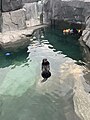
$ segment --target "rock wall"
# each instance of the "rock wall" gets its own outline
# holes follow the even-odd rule
[[[2,0],[2,6],[0,0],[0,9],[2,12],[2,13],[0,12],[0,31],[3,32],[19,30],[25,29],[25,28],[41,24],[42,23],[50,23],[51,21],[51,19],[58,20],[65,20],[75,22],[82,22],[86,21],[86,29],[84,30],[82,35],[83,39],[83,40],[88,47],[90,48],[90,3],[86,3],[82,1],[75,1],[69,2],[58,0],[45,0],[41,1],[33,0]]]
[[[3,11],[2,17],[3,21],[2,28],[2,32],[14,30],[25,29],[23,28],[30,27],[35,25],[39,25],[41,23],[50,23],[52,19],[59,20],[66,20],[76,22],[81,21],[79,22],[83,22],[84,20],[84,15],[82,14],[83,12],[84,3],[83,1],[79,1],[67,2],[59,0],[43,0],[39,1],[35,0],[2,0],[2,13]],[[25,24],[26,22],[26,26]]]
[[[84,10],[85,17],[86,27],[82,34],[83,41],[84,41],[86,45],[90,48],[90,3],[87,3],[85,7],[85,12]]]
[[[6,12],[16,10],[22,8],[22,0],[2,0],[2,12]]]
[[[3,0],[2,3],[2,22],[3,20],[2,25],[2,32],[11,31],[19,30],[24,29],[27,27],[36,26],[34,25],[39,25],[40,23],[40,17],[42,9],[42,3],[38,2],[35,1],[37,0],[25,0],[27,1],[23,0]]]
[[[70,2],[72,1],[67,2],[69,1],[65,1],[57,0],[58,1],[50,0],[45,0],[44,3],[44,11],[48,22],[49,21],[52,19],[59,20],[66,20],[74,22],[81,21],[79,22],[84,22],[84,14],[83,16],[84,2],[82,1],[74,1]]]
[[[0,33],[1,31],[2,21],[1,10],[0,11]]]
[[[0,33],[1,31],[1,27],[2,21],[1,10],[1,0],[0,1]]]
[[[4,13],[2,13],[3,23],[3,25],[2,32],[9,31],[20,30],[26,28],[25,18],[25,14],[23,9],[19,9],[19,10],[12,11]]]
[[[2,0],[1,8],[2,14],[2,27],[1,32],[11,31],[16,30],[24,29],[26,27],[25,18],[25,14],[23,9],[21,8],[23,7],[22,0]]]
[[[31,3],[25,3],[23,7],[25,9],[26,21],[26,26],[29,27],[37,25],[41,24],[40,23],[40,17],[42,10],[42,4],[39,2],[35,2]]]
[[[61,9],[61,0],[45,0],[43,3],[44,7],[43,8],[43,15],[45,18],[46,23],[48,21],[49,23],[51,19],[56,19],[60,20],[61,18],[61,11],[60,13]]]
[[[22,0],[23,3],[30,3],[40,1],[38,0]]]

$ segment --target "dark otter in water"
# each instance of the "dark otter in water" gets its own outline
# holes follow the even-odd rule
[[[50,67],[50,63],[46,60],[48,59],[43,59],[42,64],[42,73],[41,74],[44,79],[43,81],[45,81],[51,76]]]

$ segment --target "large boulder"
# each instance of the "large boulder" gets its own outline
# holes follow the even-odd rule
[[[26,18],[25,17],[25,13],[23,9],[19,9],[19,10],[8,12],[2,13],[3,22],[2,27],[2,32],[9,31],[20,30],[26,28],[26,24],[25,20]]]
[[[16,10],[22,8],[22,0],[2,0],[2,11],[4,12]]]

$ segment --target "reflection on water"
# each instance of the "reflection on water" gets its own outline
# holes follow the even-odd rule
[[[66,61],[71,62],[74,64],[74,60],[82,60],[81,48],[80,47],[78,41],[77,43],[78,36],[63,36],[62,32],[61,31],[56,29],[56,30],[48,28],[44,28],[46,29],[36,31],[33,36],[37,37],[36,38],[28,47],[28,51],[26,50],[21,50],[20,52],[16,53],[12,52],[11,56],[5,56],[5,53],[1,52],[0,53],[0,84],[0,120],[80,120],[80,119],[76,114],[74,110],[73,101],[73,83],[74,79],[72,75],[67,76],[67,73],[65,73],[66,77],[64,84],[60,84],[60,75],[61,75],[60,71],[62,71],[62,64],[66,63]],[[47,58],[50,62],[52,76],[45,82],[41,83],[42,79],[41,74],[41,62],[43,58]],[[70,79],[70,84],[69,82]]]

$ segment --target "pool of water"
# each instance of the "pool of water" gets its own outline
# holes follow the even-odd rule
[[[76,114],[74,110],[73,95],[73,90],[72,88],[74,83],[73,82],[74,79],[72,75],[68,76],[63,84],[63,86],[60,82],[60,77],[62,69],[62,65],[67,62],[71,62],[73,64],[79,60],[83,61],[83,58],[82,49],[79,44],[78,40],[79,36],[75,35],[63,35],[61,30],[56,28],[56,29],[50,28],[52,27],[48,27],[46,28],[40,29],[34,32],[33,36],[36,36],[36,39],[32,41],[28,47],[28,48],[21,50],[17,52],[11,52],[11,56],[5,56],[6,51],[0,51],[0,120],[80,120],[80,119]],[[41,83],[42,79],[41,74],[41,63],[43,58],[47,58],[49,60],[50,64],[50,70],[52,74],[52,75],[45,83]],[[64,68],[67,69],[69,68]]]

